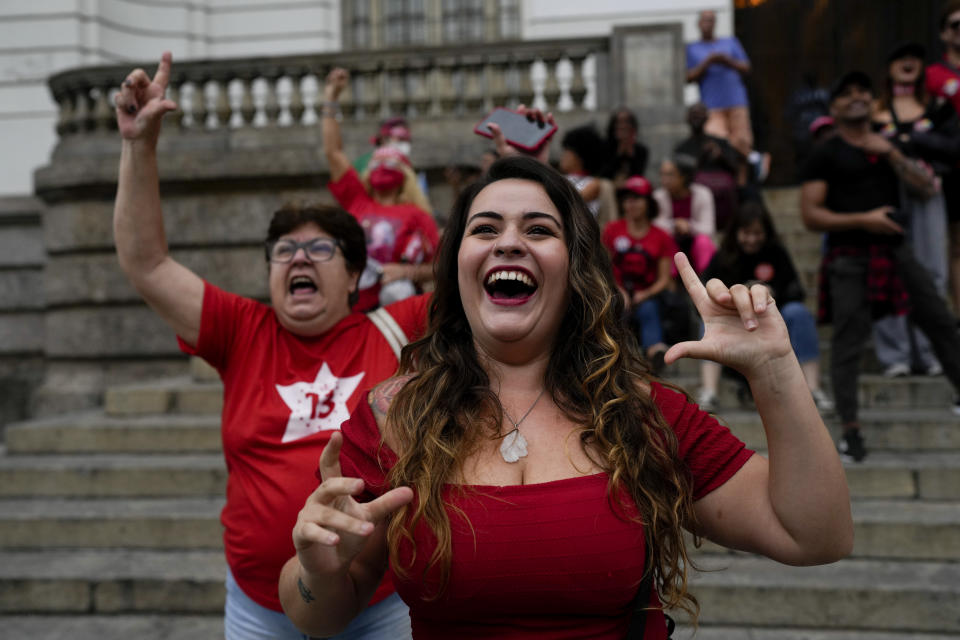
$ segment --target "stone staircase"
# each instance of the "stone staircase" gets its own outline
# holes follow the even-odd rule
[[[189,377],[136,383],[107,390],[103,410],[8,425],[5,451],[0,457],[0,640],[25,638],[99,640],[135,637],[148,640],[222,638],[223,558],[218,517],[223,501],[225,474],[219,440],[220,385],[210,369],[194,360]],[[943,378],[913,377],[893,380],[870,374],[861,377],[862,419],[871,455],[861,464],[847,466],[856,530],[856,543],[852,557],[825,567],[794,568],[706,543],[695,557],[705,571],[694,576],[693,589],[703,608],[698,638],[706,640],[879,640],[960,638],[960,420],[948,411],[954,394]],[[795,189],[767,193],[781,232],[797,247],[794,254],[813,297],[819,237],[800,230]],[[762,425],[749,408],[741,408],[731,383],[722,383],[719,414],[752,448],[765,449]],[[668,376],[692,391],[697,387],[697,363],[683,362],[670,368]],[[693,631],[682,625],[675,637],[688,638]]]

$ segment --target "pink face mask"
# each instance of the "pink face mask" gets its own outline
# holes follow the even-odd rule
[[[399,170],[380,165],[372,169],[369,175],[370,186],[376,191],[386,191],[398,188],[402,186],[405,178],[404,173]]]

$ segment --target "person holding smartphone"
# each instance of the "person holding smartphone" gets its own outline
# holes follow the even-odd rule
[[[858,419],[858,381],[862,349],[870,332],[872,320],[891,313],[899,315],[909,312],[909,318],[925,334],[954,389],[960,392],[960,341],[954,316],[950,313],[926,269],[918,263],[904,237],[904,227],[895,220],[895,213],[901,205],[900,182],[919,191],[929,191],[935,182],[932,175],[897,149],[891,142],[871,129],[874,94],[871,78],[863,71],[850,71],[836,80],[831,89],[830,108],[837,132],[814,149],[801,171],[801,212],[804,224],[811,231],[826,232],[826,250],[820,272],[820,322],[832,322],[831,353],[831,377],[835,404],[843,429],[838,448],[849,459],[858,463],[868,455]],[[960,399],[951,406],[953,412],[960,415]]]

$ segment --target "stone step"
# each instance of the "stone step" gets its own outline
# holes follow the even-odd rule
[[[844,463],[851,497],[855,499],[867,498],[948,501],[960,500],[960,453],[937,453],[871,452],[862,463]],[[871,443],[867,437],[868,450]]]
[[[960,529],[960,502],[927,502],[911,500],[874,500],[862,499],[853,501],[852,509],[855,530],[855,541],[852,557],[891,560],[923,560],[947,562],[960,560],[960,547],[957,543],[957,533]],[[705,541],[696,554],[729,554],[728,550],[709,541]]]
[[[864,409],[859,414],[862,430],[871,451],[912,452],[933,452],[960,451],[960,418],[939,409]],[[740,438],[752,449],[762,449],[766,447],[765,435],[759,415],[754,411],[731,407],[720,407],[715,414]],[[836,419],[828,414],[826,421],[836,438],[841,432],[835,425]]]
[[[859,376],[858,385],[861,410],[872,409],[921,409],[940,412],[946,422],[956,422],[960,428],[960,418],[952,413],[951,408],[958,396],[944,376],[910,376],[899,378],[889,378],[877,373],[864,373]],[[722,384],[719,390],[719,402],[721,407],[739,408],[736,392],[736,384]],[[694,393],[700,387],[699,376],[673,376],[670,381]]]
[[[696,633],[692,627],[685,625],[678,625],[672,636],[674,640],[958,640],[960,634],[926,633],[883,632],[874,630],[868,631],[841,631],[809,628],[772,628],[766,627],[716,626],[702,623]]]
[[[189,364],[189,375],[194,381],[201,382],[220,382],[219,374],[215,368],[199,357],[191,356]]]
[[[0,613],[76,613],[117,614],[139,612],[155,614],[174,613],[189,613],[222,614],[226,565],[222,551],[63,550],[47,550],[39,552],[19,551],[0,551]]]
[[[0,498],[52,496],[71,497],[117,497],[121,496],[158,497],[222,496],[225,489],[226,471],[221,454],[186,454],[172,455],[93,454],[89,455],[32,455],[0,456]]]
[[[35,638],[46,640],[126,640],[134,637],[140,640],[209,640],[213,638],[224,638],[223,617],[222,613],[206,615],[8,615],[3,616],[3,637],[12,639]]]
[[[960,633],[960,620],[956,606],[960,599],[960,564],[936,562],[907,562],[849,559],[829,565],[814,567],[789,567],[764,558],[732,554],[725,557],[703,557],[700,561],[701,568],[710,570],[693,574],[691,589],[702,606],[701,622],[712,625],[741,625],[777,627],[800,626],[837,630]]]
[[[205,452],[213,453],[221,451],[220,420],[217,415],[189,415],[109,416],[100,410],[81,414],[71,414],[8,425],[6,429],[6,443],[9,454],[54,453],[113,453],[136,452],[144,453]]]
[[[148,455],[39,455],[0,456],[0,498],[73,497],[97,498],[106,497],[191,497],[223,495],[226,475],[222,456],[215,454]],[[873,450],[864,462],[847,466],[848,479],[853,497],[960,500],[960,452],[888,452]],[[868,433],[866,437],[868,449],[872,446]]]
[[[199,382],[188,376],[107,388],[104,398],[104,410],[108,415],[121,416],[170,413],[219,415],[222,408],[222,384],[218,382]]]
[[[0,549],[77,548],[222,549],[222,529],[218,517],[224,503],[223,497],[205,497],[157,499],[98,499],[52,498],[0,499]]]

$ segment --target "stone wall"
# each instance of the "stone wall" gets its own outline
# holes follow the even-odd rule
[[[458,164],[476,164],[491,142],[472,132],[495,96],[514,105],[525,92],[554,106],[561,131],[592,121],[602,131],[609,115],[611,78],[601,77],[593,89],[603,110],[585,106],[588,89],[577,65],[565,81],[557,69],[559,60],[582,62],[592,50],[602,60],[608,43],[592,40],[528,44],[509,55],[522,57],[525,71],[538,59],[544,60],[546,80],[537,88],[510,72],[511,59],[485,45],[464,53],[422,51],[423,59],[443,66],[433,69],[418,66],[396,51],[399,68],[361,65],[364,56],[222,61],[181,65],[173,89],[180,91],[213,76],[224,92],[209,102],[194,101],[166,118],[159,149],[161,192],[168,239],[173,257],[216,285],[239,294],[263,299],[267,296],[262,244],[271,212],[288,200],[333,200],[325,186],[327,172],[319,123],[307,117],[316,106],[315,96],[302,101],[299,93],[280,100],[279,77],[321,76],[325,64],[356,64],[353,98],[344,101],[343,141],[351,158],[371,150],[369,139],[384,112],[395,107],[408,114],[413,136],[412,164],[427,174],[435,214],[442,222],[454,196],[444,179],[444,168]],[[47,256],[43,278],[44,311],[33,319],[34,339],[45,360],[44,384],[33,394],[32,413],[39,416],[99,406],[107,385],[187,372],[186,363],[170,330],[145,306],[117,266],[112,239],[112,213],[121,140],[112,125],[108,90],[121,80],[126,69],[98,67],[52,77],[51,88],[61,106],[58,144],[48,164],[35,172],[35,194],[44,204],[43,241]],[[683,134],[679,96],[666,91],[666,100],[638,108],[643,140],[651,146],[651,175],[655,175],[657,161]],[[227,101],[227,88],[239,78],[249,85],[255,73],[267,78],[267,102]],[[433,78],[441,94],[424,93],[416,82],[412,94],[397,94],[397,72]],[[551,149],[557,158],[561,148],[558,140]],[[682,44],[676,34],[675,55]],[[497,78],[514,78],[501,86]],[[462,84],[463,92],[448,93]]]
[[[32,394],[42,380],[44,337],[43,315],[44,305],[43,274],[45,255],[43,245],[41,223],[42,202],[33,198],[10,198],[0,198],[0,440],[5,424],[25,418],[29,415]]]

